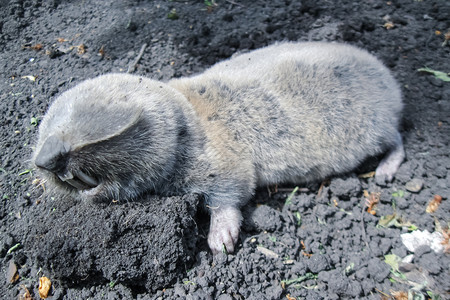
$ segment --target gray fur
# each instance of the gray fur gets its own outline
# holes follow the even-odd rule
[[[402,105],[400,89],[388,70],[375,58],[366,52],[347,45],[320,43],[282,43],[237,56],[217,64],[201,74],[188,78],[177,79],[164,83],[126,74],[110,74],[86,81],[61,95],[51,106],[41,125],[34,160],[55,188],[73,193],[84,200],[125,200],[134,198],[147,191],[163,195],[190,193],[198,193],[204,196],[211,211],[212,220],[208,241],[213,253],[221,252],[223,245],[232,253],[238,237],[241,218],[240,207],[252,197],[257,186],[285,182],[302,183],[349,171],[366,158],[390,150],[377,171],[377,181],[391,180],[404,157],[403,148],[398,128]]]

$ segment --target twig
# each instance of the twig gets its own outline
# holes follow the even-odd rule
[[[144,43],[141,48],[137,57],[136,58],[128,68],[127,73],[131,73],[134,72],[139,61],[142,57],[146,47],[148,46],[146,45],[148,44]]]
[[[365,205],[362,205],[361,218],[360,217],[361,224],[362,236],[365,243],[370,253],[372,252],[368,242],[364,224],[364,217]]]
[[[237,3],[234,1],[230,0],[226,0],[227,3],[228,1],[228,3],[242,7],[246,7],[244,5]]]

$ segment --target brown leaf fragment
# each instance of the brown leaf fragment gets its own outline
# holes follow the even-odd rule
[[[338,201],[335,199],[333,199],[333,203],[336,208],[338,205]]]
[[[375,171],[372,171],[370,172],[358,175],[358,178],[364,178],[362,179],[368,178],[372,178],[374,177],[376,173]]]
[[[307,248],[306,247],[303,240],[301,240],[300,243],[301,243],[301,247],[303,250]]]
[[[301,251],[301,254],[304,255],[304,256],[309,258],[313,256],[313,254],[307,253],[305,251]]]
[[[388,30],[394,28],[395,26],[393,22],[391,21],[387,22],[382,26]]]
[[[443,42],[442,46],[447,46],[445,45],[449,44],[450,38],[450,30],[448,31],[444,34],[444,42]]]
[[[16,265],[13,260],[10,260],[6,274],[7,279],[8,283],[15,283],[19,278],[18,270]]]
[[[39,51],[43,48],[43,45],[39,43],[34,45],[33,45],[30,47],[32,50]]]
[[[85,53],[86,52],[86,48],[84,44],[79,44],[81,45],[77,46],[77,53],[80,54],[80,55]]]
[[[57,38],[57,41],[60,43],[62,43],[67,41],[69,41],[64,38]]]
[[[33,300],[33,298],[30,293],[28,289],[25,285],[20,285],[20,291],[18,296],[18,300]]]
[[[393,291],[391,290],[390,292],[392,296],[393,296],[395,300],[408,300],[408,293],[403,291]]]
[[[287,294],[286,297],[288,300],[296,300],[296,298],[291,296],[290,294]]]
[[[40,277],[39,282],[39,295],[41,299],[46,299],[48,296],[49,292],[51,288],[51,283],[50,279],[44,276],[45,277]]]
[[[257,246],[257,250],[266,256],[272,258],[278,258],[279,256],[278,254],[273,251],[262,246]]]
[[[100,55],[100,56],[104,57],[105,56],[105,52],[104,45],[102,45],[98,52]]]
[[[373,215],[375,215],[376,214],[375,207],[379,202],[381,193],[379,192],[372,192],[369,194],[367,190],[364,190],[364,196],[366,200],[367,212]]]
[[[37,78],[37,76],[27,75],[28,76],[23,76],[20,78],[31,80],[29,81],[35,82]]]
[[[427,214],[428,213],[432,213],[435,212],[438,208],[442,201],[442,197],[439,195],[435,195],[433,199],[431,200],[426,209]]]

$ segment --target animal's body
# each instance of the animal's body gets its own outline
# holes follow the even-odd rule
[[[352,170],[367,157],[388,152],[376,171],[377,181],[391,180],[404,157],[403,147],[398,128],[402,107],[400,88],[388,70],[376,58],[364,51],[347,45],[323,43],[283,43],[237,56],[217,64],[201,74],[164,83],[137,76],[122,74],[111,74],[88,80],[64,93],[52,104],[41,125],[34,161],[53,186],[87,200],[113,199],[118,200],[132,199],[146,192],[164,195],[188,193],[198,193],[203,195],[211,212],[211,224],[208,242],[214,254],[221,251],[224,244],[228,251],[233,251],[238,237],[241,218],[240,208],[251,198],[257,186],[285,182],[301,183],[320,179]]]

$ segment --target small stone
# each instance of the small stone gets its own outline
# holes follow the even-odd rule
[[[330,268],[329,260],[327,255],[325,254],[315,254],[307,261],[307,265],[310,271],[314,273],[318,273],[325,270],[329,270]]]
[[[374,279],[376,282],[381,283],[384,279],[388,277],[390,273],[390,266],[387,264],[381,261],[377,258],[374,258],[369,261],[367,268],[372,279]]]
[[[422,268],[428,270],[430,274],[439,275],[442,269],[437,260],[436,254],[432,252],[423,255],[419,258],[418,263]]]
[[[358,195],[361,190],[361,184],[358,178],[354,177],[344,178],[337,178],[333,179],[330,185],[330,189],[333,194],[338,197],[343,199]]]
[[[257,228],[263,231],[273,232],[280,229],[282,223],[281,214],[280,212],[266,205],[261,205],[256,208],[251,217],[253,221]]]
[[[19,278],[17,267],[13,260],[10,260],[8,268],[6,274],[7,279],[7,283],[15,283]]]
[[[401,238],[404,245],[410,252],[414,252],[420,248],[421,246],[426,245],[430,247],[434,252],[438,253],[442,253],[444,248],[442,244],[443,237],[440,232],[435,232],[431,233],[426,230],[422,231],[416,230],[410,233],[401,234]]]
[[[407,190],[411,192],[418,193],[423,187],[424,182],[423,181],[422,179],[415,178],[405,184],[406,191]]]

